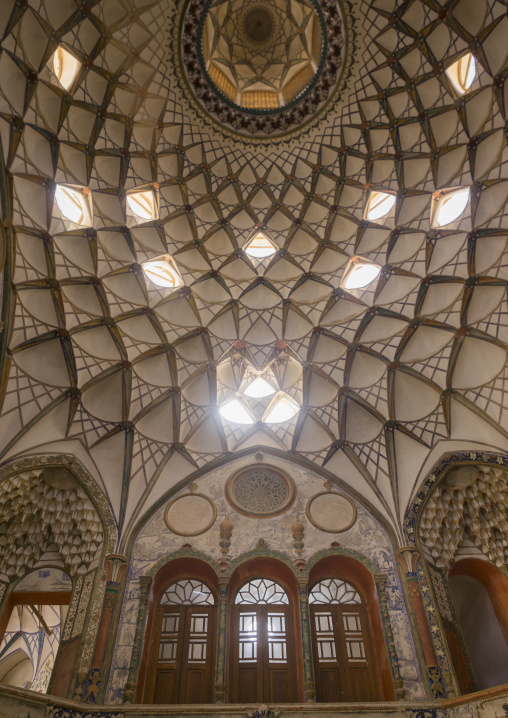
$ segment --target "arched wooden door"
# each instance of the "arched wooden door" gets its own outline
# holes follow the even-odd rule
[[[215,597],[207,585],[198,580],[188,579],[175,582],[165,591],[156,610],[155,621],[155,634],[147,682],[146,702],[160,704],[200,704],[213,702],[213,680],[216,603]]]
[[[278,703],[297,701],[296,670],[293,623],[293,609],[287,594],[281,586],[268,579],[252,579],[239,590],[231,614],[231,669],[230,674],[231,702],[262,703]]]
[[[316,697],[318,702],[342,702],[373,701],[380,700],[378,685],[376,678],[368,626],[367,612],[359,593],[349,584],[339,579],[329,578],[321,581],[313,587],[309,595],[316,687]]]

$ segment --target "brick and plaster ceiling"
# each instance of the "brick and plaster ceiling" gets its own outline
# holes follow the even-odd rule
[[[424,465],[436,450],[462,441],[506,451],[508,440],[506,403],[508,187],[506,136],[508,29],[505,3],[498,0],[377,0],[341,6],[349,34],[342,84],[322,113],[272,140],[241,136],[200,112],[173,57],[180,8],[171,1],[2,0],[0,11],[0,112],[2,217],[7,246],[3,316],[7,352],[3,367],[2,458],[59,451],[76,454],[105,492],[124,535],[168,489],[214,461],[256,446],[286,452],[340,479],[398,530]],[[245,374],[259,375],[263,368],[272,385],[301,406],[294,419],[279,423],[262,422],[268,399],[244,400],[254,424],[235,424],[221,417],[218,405],[241,393]],[[465,212],[444,228],[431,228],[431,207],[438,202],[437,190],[471,189]],[[80,189],[94,215],[89,228],[65,219],[54,200],[57,183]],[[185,284],[175,291],[155,286],[143,273],[143,262],[171,254]],[[348,290],[340,286],[353,256],[380,266],[380,274],[365,288]],[[466,93],[458,94],[446,70],[469,50],[475,55],[477,75]],[[79,62],[79,72],[69,93],[54,75],[53,53],[62,43]],[[129,208],[125,195],[138,187],[158,198],[159,219],[144,221]],[[265,229],[278,250],[266,259],[253,259],[241,249],[256,229]],[[366,203],[374,190],[395,196],[391,212],[373,222],[364,219]]]

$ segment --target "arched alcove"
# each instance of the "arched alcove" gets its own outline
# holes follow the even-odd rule
[[[383,627],[376,585],[372,573],[358,560],[347,556],[333,555],[324,557],[313,566],[309,574],[309,585],[311,589],[321,581],[331,578],[339,579],[348,583],[360,594],[361,604],[365,611],[366,634],[370,642],[370,650],[374,667],[374,684],[369,694],[371,700],[394,700],[395,694],[393,680]]]
[[[5,465],[0,471],[0,540],[4,547],[0,562],[0,579],[6,587],[0,617],[0,638],[9,631],[9,623],[16,607],[23,607],[27,617],[33,605],[41,616],[34,612],[37,631],[42,627],[41,637],[47,636],[43,643],[52,643],[49,654],[42,651],[35,662],[32,683],[34,689],[67,698],[73,697],[76,674],[88,670],[90,660],[86,655],[82,660],[85,638],[93,645],[100,616],[100,608],[106,584],[99,580],[98,570],[102,557],[113,549],[116,531],[111,511],[93,478],[75,458],[67,454],[22,458]],[[53,629],[50,640],[44,624]]]
[[[470,664],[479,690],[508,683],[508,578],[497,568],[488,562],[480,559],[465,559],[456,563],[449,572],[448,581],[462,635]]]
[[[228,647],[229,651],[228,671],[229,701],[233,703],[295,702],[302,699],[302,656],[300,636],[301,631],[300,624],[297,581],[294,573],[284,562],[274,558],[261,556],[247,560],[236,567],[231,576],[229,587]]]
[[[211,566],[204,561],[196,558],[177,558],[163,565],[155,575],[150,593],[147,622],[137,692],[137,701],[145,703],[211,703],[213,699],[213,684],[215,672],[215,649],[217,624],[218,584],[217,575]]]

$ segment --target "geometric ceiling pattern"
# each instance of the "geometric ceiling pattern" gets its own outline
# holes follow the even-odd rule
[[[448,439],[474,440],[498,447],[508,446],[507,382],[508,168],[506,142],[508,23],[505,4],[497,0],[414,0],[359,3],[358,29],[365,41],[361,65],[340,102],[303,137],[269,145],[229,138],[211,122],[206,125],[183,103],[176,78],[162,61],[158,32],[167,4],[104,0],[77,6],[73,0],[52,0],[21,4],[8,0],[0,8],[0,136],[5,173],[1,171],[2,211],[9,247],[4,308],[8,354],[4,367],[2,416],[0,420],[1,459],[70,445],[102,485],[125,537],[137,519],[176,482],[225,455],[258,445],[289,451],[340,478],[362,496],[398,530],[418,474],[434,446]],[[303,373],[299,412],[289,423],[242,426],[223,421],[218,410],[216,366],[234,347],[260,369],[275,358],[298,357]],[[64,220],[53,202],[57,182],[91,189],[94,227],[85,228]],[[443,229],[431,229],[430,213],[435,191],[468,186],[472,197],[463,215]],[[176,291],[157,287],[144,277],[142,262],[167,253],[174,257],[186,286]],[[382,266],[379,277],[364,289],[346,291],[339,286],[348,260],[357,254]],[[51,71],[51,57],[62,42],[83,62],[72,93],[64,91]],[[136,218],[126,205],[126,191],[152,185],[159,193],[159,218],[150,222]],[[466,94],[458,97],[445,70],[469,49],[477,60],[477,76]],[[268,229],[279,250],[264,260],[251,259],[241,248],[255,227]],[[396,193],[396,203],[389,214],[373,223],[363,219],[371,189]]]
[[[319,16],[310,0],[264,4],[254,0],[241,4],[233,0],[215,0],[204,16],[204,26],[202,44],[202,58],[206,63],[209,76],[214,71],[226,79],[224,87],[232,91],[227,95],[231,102],[246,107],[255,107],[255,99],[260,100],[259,92],[268,92],[268,98],[273,97],[273,107],[289,103],[306,87],[316,74],[316,65],[320,64],[323,47],[323,41]]]

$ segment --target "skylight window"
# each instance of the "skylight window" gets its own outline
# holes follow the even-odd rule
[[[263,422],[270,424],[281,423],[291,420],[299,412],[300,408],[299,404],[286,393],[281,391],[274,398],[267,409],[263,417]]]
[[[243,392],[249,398],[261,399],[273,395],[277,390],[267,380],[260,376],[252,380],[246,387]]]
[[[431,223],[432,227],[436,228],[445,226],[457,220],[464,212],[469,201],[470,193],[469,187],[462,187],[456,189],[438,193],[438,197],[434,196],[433,203],[431,210]]]
[[[278,246],[271,240],[266,232],[262,231],[256,231],[246,243],[243,248],[246,254],[257,259],[262,259],[274,255],[278,250]]]
[[[53,56],[53,71],[59,83],[66,91],[70,91],[73,86],[81,68],[81,62],[68,50],[61,44],[56,50]]]
[[[164,255],[147,261],[141,264],[146,277],[154,284],[159,287],[171,289],[176,289],[184,285],[184,281],[179,271],[175,261],[170,255]]]
[[[365,212],[365,219],[371,221],[375,221],[384,217],[390,212],[394,205],[397,197],[394,194],[377,191],[371,191],[368,198],[367,206]]]
[[[464,94],[469,90],[477,75],[477,71],[476,60],[474,56],[471,52],[467,52],[453,64],[448,67],[445,71],[456,92],[460,95]]]
[[[74,223],[81,226],[92,226],[92,211],[90,199],[91,195],[90,190],[84,187],[78,188],[67,185],[58,184],[55,191],[55,200],[62,216]]]
[[[220,408],[219,411],[222,417],[228,421],[233,423],[245,425],[251,425],[255,423],[255,417],[245,403],[239,397],[235,397],[225,402]]]
[[[349,261],[340,284],[342,288],[348,290],[361,289],[366,287],[376,279],[381,271],[381,267],[375,263],[360,257],[355,256]]]
[[[128,206],[135,216],[146,221],[158,219],[158,206],[156,194],[153,188],[148,189],[129,191],[126,197]]]

